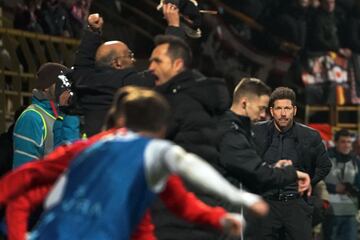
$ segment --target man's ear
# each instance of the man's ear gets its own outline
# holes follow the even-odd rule
[[[272,118],[273,116],[273,108],[271,107],[270,106],[269,111],[271,115]]]
[[[294,107],[294,111],[293,116],[296,116],[297,111],[297,107],[295,105]]]
[[[239,104],[240,102],[239,106],[241,109],[245,110],[248,103],[248,98],[247,97],[243,97],[241,98]]]
[[[184,67],[184,63],[183,59],[179,58],[178,58],[174,60],[173,64],[174,68],[176,71],[177,72],[179,72],[183,70],[185,66]]]

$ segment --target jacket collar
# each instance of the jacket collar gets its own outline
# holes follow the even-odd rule
[[[162,93],[169,92],[176,93],[186,86],[186,83],[191,81],[191,82],[204,80],[207,78],[199,72],[194,70],[184,70],[172,78],[167,82],[161,85],[156,87],[156,91],[157,90]]]
[[[240,115],[237,114],[230,110],[226,112],[230,117],[232,121],[233,126],[232,127],[236,128],[240,128],[241,127],[248,132],[251,132],[251,126],[252,124],[250,118],[246,116]]]
[[[36,89],[33,90],[32,104],[34,104],[40,107],[53,116],[54,116],[54,113],[51,106],[50,102],[42,92]]]

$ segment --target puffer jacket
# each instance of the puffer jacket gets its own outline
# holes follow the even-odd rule
[[[217,117],[229,108],[230,102],[229,94],[225,83],[223,79],[209,78],[194,70],[185,70],[164,84],[155,89],[164,96],[170,104],[172,109],[172,118],[169,125],[166,138],[181,146],[189,152],[195,153],[217,168],[218,162],[219,154],[216,147],[217,131]],[[159,239],[165,239],[210,240],[219,238],[219,232],[192,224],[187,223],[171,214],[160,201],[156,201],[152,208],[152,214],[155,225],[156,234]],[[211,205],[215,205],[219,203],[216,199],[209,197],[206,193],[200,192],[188,185],[186,185],[188,189],[193,191],[198,198]]]

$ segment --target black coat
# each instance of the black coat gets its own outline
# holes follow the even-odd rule
[[[101,36],[97,32],[85,31],[82,38],[81,43],[75,57],[74,71],[70,73],[70,77],[74,82],[77,100],[84,114],[85,120],[84,131],[90,136],[100,132],[109,109],[112,103],[115,92],[120,88],[127,85],[148,86],[150,87],[154,85],[153,78],[149,75],[141,74],[133,68],[130,68],[119,70],[108,67],[95,67],[95,56],[97,48],[102,44]]]
[[[227,177],[233,182],[237,184],[240,182],[244,184],[244,187],[248,189],[252,192],[260,193],[265,189],[271,188],[275,186],[284,186],[296,181],[297,176],[294,168],[290,166],[283,168],[273,168],[264,163],[257,151],[257,148],[253,141],[253,134],[250,119],[247,117],[237,115],[231,111],[227,111],[222,117],[219,123],[219,139],[220,161],[224,168],[225,168]]]
[[[324,145],[321,138],[320,134],[315,130],[309,127],[299,123],[295,122],[293,131],[296,139],[296,150],[299,157],[300,166],[298,170],[303,171],[309,174],[311,178],[311,183],[314,187],[320,180],[324,179],[331,169],[331,163]],[[257,123],[254,127],[256,145],[257,145],[262,156],[266,152],[268,148],[271,144],[271,140],[275,130],[275,127],[273,121],[266,121],[264,122]]]
[[[112,104],[114,95],[117,90],[123,86],[132,85],[148,87],[154,87],[154,76],[147,72],[139,72],[134,67],[119,70],[109,67],[95,67],[95,56],[97,48],[102,44],[101,36],[99,33],[85,30],[78,51],[76,52],[74,68],[73,72],[69,76],[74,81],[77,98],[85,117],[85,124],[84,129],[88,136],[95,134],[101,131],[107,112]],[[168,27],[166,30],[166,34],[174,35],[180,37],[185,37],[181,29],[173,27]]]
[[[228,91],[225,82],[221,79],[210,79],[195,71],[187,70],[176,76],[168,82],[163,85],[156,88],[169,102],[172,108],[172,119],[167,134],[167,139],[171,140],[181,146],[188,151],[196,154],[203,158],[211,164],[215,166],[218,160],[218,152],[216,148],[216,116],[224,111],[229,107],[230,99]],[[157,201],[152,208],[152,215],[156,228],[156,236],[160,239],[164,239],[181,240],[185,239],[190,240],[205,240],[218,239],[220,232],[204,227],[188,223],[176,217],[166,209],[160,201]],[[209,204],[216,204],[217,200],[193,188],[187,183],[188,190],[195,192],[198,197]]]
[[[172,118],[169,125],[166,138],[181,146],[188,151],[198,155],[211,163],[216,163],[218,156],[215,143],[216,139],[217,116],[221,115],[230,105],[230,97],[225,83],[223,79],[213,78],[207,78],[197,71],[187,70],[176,76],[168,82],[155,89],[164,96],[168,101],[172,109]]]

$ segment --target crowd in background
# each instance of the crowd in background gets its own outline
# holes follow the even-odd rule
[[[14,16],[13,27],[17,29],[34,32],[58,36],[77,38],[80,37],[81,31],[84,26],[90,5],[91,1],[87,0],[66,1],[60,0],[51,0],[47,1],[37,0],[29,0],[18,4],[16,7]]]
[[[162,37],[155,38],[155,47],[150,57],[148,71],[140,72],[133,67],[135,61],[134,54],[124,42],[116,41],[101,44],[102,19],[92,23],[84,32],[81,45],[76,53],[75,68],[68,76],[74,81],[85,122],[81,130],[78,118],[71,120],[68,112],[57,109],[67,89],[55,90],[58,73],[48,66],[38,69],[36,90],[32,94],[32,105],[22,113],[16,123],[14,133],[14,168],[36,159],[40,159],[57,146],[80,137],[79,131],[85,132],[88,137],[98,134],[103,128],[108,111],[113,118],[107,127],[122,126],[122,120],[111,106],[116,90],[120,87],[133,84],[153,88],[168,101],[172,109],[169,128],[166,133],[166,138],[178,144],[190,152],[200,155],[236,185],[243,183],[247,189],[260,194],[274,208],[279,208],[279,215],[271,215],[264,226],[254,224],[250,217],[248,221],[265,232],[251,230],[256,234],[266,234],[270,239],[289,239],[288,235],[301,239],[311,239],[315,203],[298,192],[296,182],[300,170],[310,175],[314,190],[321,179],[328,197],[319,197],[317,209],[321,211],[319,223],[324,222],[325,239],[348,239],[355,240],[358,224],[355,220],[357,209],[357,189],[360,185],[359,157],[352,151],[354,136],[345,130],[339,131],[334,139],[335,145],[328,154],[317,132],[295,121],[297,109],[294,90],[287,88],[278,88],[273,92],[260,80],[248,76],[242,82],[249,82],[259,86],[242,89],[239,74],[233,76],[236,82],[232,104],[224,80],[206,76],[191,67],[191,50],[180,38]],[[308,51],[317,52],[335,51],[347,59],[357,50],[351,44],[350,30],[345,27],[354,25],[356,21],[349,15],[344,14],[345,8],[335,11],[335,0],[323,0],[317,9],[310,9],[308,1],[259,1],[226,2],[247,14],[265,26],[268,31],[261,33],[271,37],[265,39],[242,24],[230,23],[241,36],[246,37],[261,49],[274,50],[283,48],[284,39],[297,45],[301,50],[296,52],[295,59],[302,59]],[[14,26],[24,30],[40,32],[60,36],[77,37],[85,23],[90,2],[80,1],[67,5],[61,1],[52,0],[40,2],[30,2],[19,8],[14,20]],[[173,220],[161,204],[154,206],[153,210],[159,238],[170,236],[174,239],[206,239],[218,237],[219,233]],[[179,31],[179,16],[176,7],[171,6],[163,12],[169,25],[165,32],[186,39],[184,32]],[[68,122],[75,128],[57,140],[55,129],[69,130]],[[212,203],[219,203],[215,199],[195,190],[196,195]],[[251,124],[271,117],[274,118],[253,128]],[[220,139],[216,131],[218,125],[223,128]],[[8,210],[8,221],[15,219],[9,216],[17,212]],[[55,64],[57,71],[65,71],[63,67]],[[275,165],[278,160],[285,160],[279,167]],[[119,95],[117,103],[122,101],[126,97]],[[274,238],[275,229],[279,231],[278,238]],[[54,73],[50,82],[47,78],[50,73]],[[270,115],[265,114],[269,103]],[[46,135],[42,135],[44,128],[48,130]],[[146,125],[141,118],[135,118]],[[283,216],[291,216],[288,221]],[[70,22],[77,21],[78,25]]]

